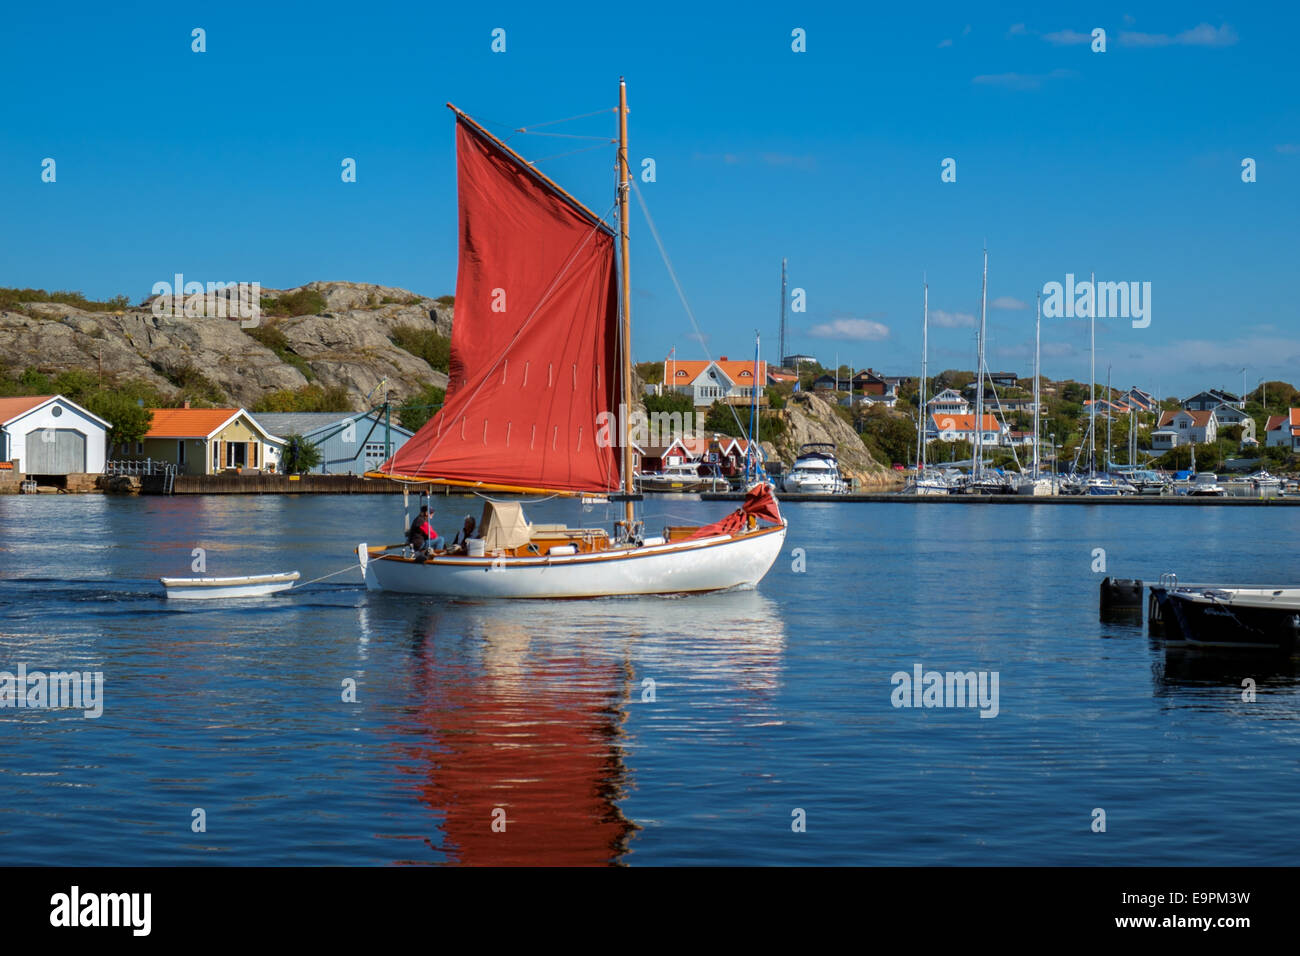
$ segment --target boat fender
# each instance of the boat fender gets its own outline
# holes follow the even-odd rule
[[[1143,582],[1138,579],[1113,579],[1107,576],[1100,584],[1100,605],[1102,610],[1137,609],[1142,608]]]

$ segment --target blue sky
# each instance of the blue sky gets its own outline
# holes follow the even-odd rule
[[[929,274],[932,370],[973,366],[983,243],[990,251],[989,365],[1027,375],[1031,367],[1034,292],[1069,273],[1152,283],[1152,324],[1141,330],[1122,320],[1098,322],[1098,379],[1177,394],[1268,377],[1300,382],[1300,330],[1292,288],[1300,261],[1300,115],[1294,10],[1191,4],[1004,5],[972,14],[970,4],[905,4],[876,9],[753,2],[721,10],[693,4],[610,4],[360,5],[323,2],[309,6],[231,3],[11,5],[0,32],[0,283],[142,297],[171,274],[284,288],[315,279],[369,281],[445,295],[455,284],[454,144],[449,99],[497,132],[612,107],[620,74],[628,76],[632,163],[654,157],[658,181],[640,186],[708,341],[697,343],[639,211],[633,217],[634,350],[637,360],[751,354],[755,329],[774,358],[781,257],[789,258],[790,285],[807,291],[807,313],[790,315],[787,349],[904,375],[919,368],[921,273]],[[600,213],[613,201],[612,149],[543,160],[541,167]],[[1087,321],[1044,321],[1044,373],[1087,378]],[[594,142],[514,134],[509,142],[531,159],[550,157]],[[612,113],[545,130],[599,136],[614,132]],[[340,182],[342,158],[357,159],[357,183]],[[192,28],[206,29],[207,53],[191,52]],[[43,158],[57,160],[57,182],[40,182]],[[942,184],[940,162],[955,158],[958,181]],[[1257,160],[1257,182],[1241,182],[1242,158]],[[1106,53],[1091,52],[1093,27],[1107,30]],[[491,52],[492,29],[506,30],[506,53]],[[791,51],[792,29],[806,30],[807,52]]]

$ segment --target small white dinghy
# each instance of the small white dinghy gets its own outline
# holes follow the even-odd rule
[[[160,578],[169,599],[209,599],[259,597],[290,589],[300,576],[298,571],[263,575],[236,577]]]

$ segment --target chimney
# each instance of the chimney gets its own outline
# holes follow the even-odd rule
[[[719,361],[724,362],[728,361],[728,357],[724,355],[723,357],[722,355]]]
[[[185,399],[182,404],[182,409],[190,409],[190,400]]]

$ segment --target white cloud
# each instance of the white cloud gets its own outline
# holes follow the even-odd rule
[[[1045,34],[1042,39],[1054,45],[1068,45],[1085,44],[1091,42],[1091,34],[1083,33],[1070,29],[1066,29]]]
[[[831,321],[813,326],[807,333],[813,337],[859,341],[876,341],[887,339],[890,334],[889,328],[881,323],[866,319],[836,319]]]
[[[816,158],[810,155],[797,155],[781,153],[761,153],[760,158],[765,165],[782,167],[789,166],[808,171],[816,169]]]
[[[977,85],[995,86],[1015,90],[1029,90],[1038,89],[1046,80],[1070,77],[1076,75],[1073,70],[1057,69],[1045,74],[1034,74],[1010,73],[987,75],[976,75],[971,82]]]
[[[1239,37],[1231,26],[1224,24],[1216,29],[1205,22],[1197,26],[1174,35],[1159,33],[1146,33],[1130,31],[1120,31],[1118,39],[1122,45],[1142,47],[1187,46],[1219,47],[1235,45]]]
[[[949,328],[974,327],[976,323],[975,316],[969,313],[957,312],[951,312],[936,309],[929,312],[929,320],[940,327]]]
[[[994,309],[1015,310],[1024,310],[1029,308],[1027,303],[1011,296],[1000,296],[989,302],[989,307]]]

